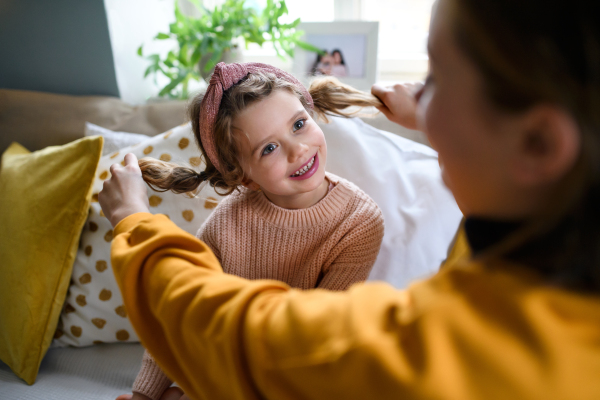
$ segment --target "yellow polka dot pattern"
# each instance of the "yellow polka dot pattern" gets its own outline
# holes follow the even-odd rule
[[[115,163],[124,165],[124,156],[129,153],[135,154],[137,158],[154,158],[202,171],[204,163],[189,124],[185,124],[132,146],[120,148],[102,157],[99,164],[91,193],[92,200],[87,219],[80,238],[80,245],[74,265],[69,291],[62,312],[54,340],[60,345],[85,346],[94,344],[120,342],[137,342],[138,338],[128,319],[121,294],[111,269],[110,260],[110,247],[115,234],[98,201],[98,193],[102,190],[105,180],[110,179],[110,166]],[[175,194],[171,192],[158,193],[148,189],[148,195],[151,213],[166,214],[175,224],[194,235],[222,198],[207,184],[197,197]]]
[[[179,141],[178,146],[179,148],[183,150],[184,149],[189,145],[189,139],[185,138],[183,138]]]
[[[149,203],[150,207],[158,207],[162,202],[162,198],[156,195],[153,195],[149,197]]]
[[[96,263],[96,267],[95,267],[98,272],[102,272],[106,270],[107,268],[107,262],[103,260],[98,260]]]
[[[207,197],[204,203],[204,208],[207,209],[213,209],[218,205],[218,201],[216,198],[212,197]]]
[[[190,222],[193,220],[194,216],[194,212],[191,210],[184,210],[182,213],[183,218],[187,221]]]
[[[202,159],[199,157],[190,157],[189,160],[190,165],[193,167],[197,167],[201,165],[202,163]]]
[[[106,323],[106,320],[105,320],[101,318],[94,318],[90,321],[99,329],[102,329]]]
[[[115,313],[121,317],[124,318],[128,317],[127,316],[127,314],[123,305],[116,307],[115,309]]]
[[[110,290],[106,289],[102,289],[102,290],[99,295],[99,299],[102,301],[108,301],[112,297],[112,293]]]

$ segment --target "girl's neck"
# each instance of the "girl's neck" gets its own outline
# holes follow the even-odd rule
[[[313,191],[290,196],[282,196],[276,195],[263,191],[268,200],[279,207],[287,209],[303,209],[308,208],[314,205],[324,198],[328,194],[329,183],[328,179],[324,178],[322,183],[318,188]]]

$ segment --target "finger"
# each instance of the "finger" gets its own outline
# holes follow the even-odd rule
[[[381,96],[388,90],[380,85],[374,84],[371,89],[371,93],[376,97],[381,98]]]
[[[422,82],[413,82],[407,88],[409,89],[410,93],[414,95],[415,94],[420,91],[423,86],[424,86]]]
[[[125,166],[135,165],[136,167],[138,164],[138,160],[136,156],[132,153],[129,153],[125,155],[124,159],[125,163]]]
[[[131,394],[124,394],[119,396],[115,399],[118,400],[129,400],[133,397],[132,396]]]
[[[120,165],[117,163],[115,163],[110,166],[109,170],[112,176],[113,174],[114,176],[114,170],[120,168]]]

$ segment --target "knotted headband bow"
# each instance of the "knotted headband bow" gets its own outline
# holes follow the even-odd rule
[[[218,157],[214,136],[214,128],[215,122],[224,92],[233,86],[250,73],[257,72],[266,72],[271,73],[282,79],[291,83],[299,89],[303,94],[308,103],[308,106],[312,109],[314,107],[312,98],[304,86],[294,77],[288,73],[270,65],[259,63],[234,63],[228,64],[221,62],[216,66],[201,104],[201,108],[199,120],[200,138],[205,151],[210,160],[217,170],[223,173]]]

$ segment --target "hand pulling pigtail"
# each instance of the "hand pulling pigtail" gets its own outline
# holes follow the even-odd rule
[[[154,191],[163,192],[170,190],[175,193],[185,193],[198,194],[200,185],[209,178],[204,171],[198,172],[191,168],[180,166],[176,164],[166,162],[150,158],[139,159],[139,166],[142,172],[142,176],[144,180]]]
[[[377,107],[382,105],[381,101],[376,97],[369,93],[358,90],[341,82],[337,79],[333,77],[320,77],[312,81],[308,89],[314,103],[314,111],[317,116],[328,122],[327,115],[336,115],[344,117],[365,116],[374,116],[379,112],[364,113],[363,109],[367,107]]]

